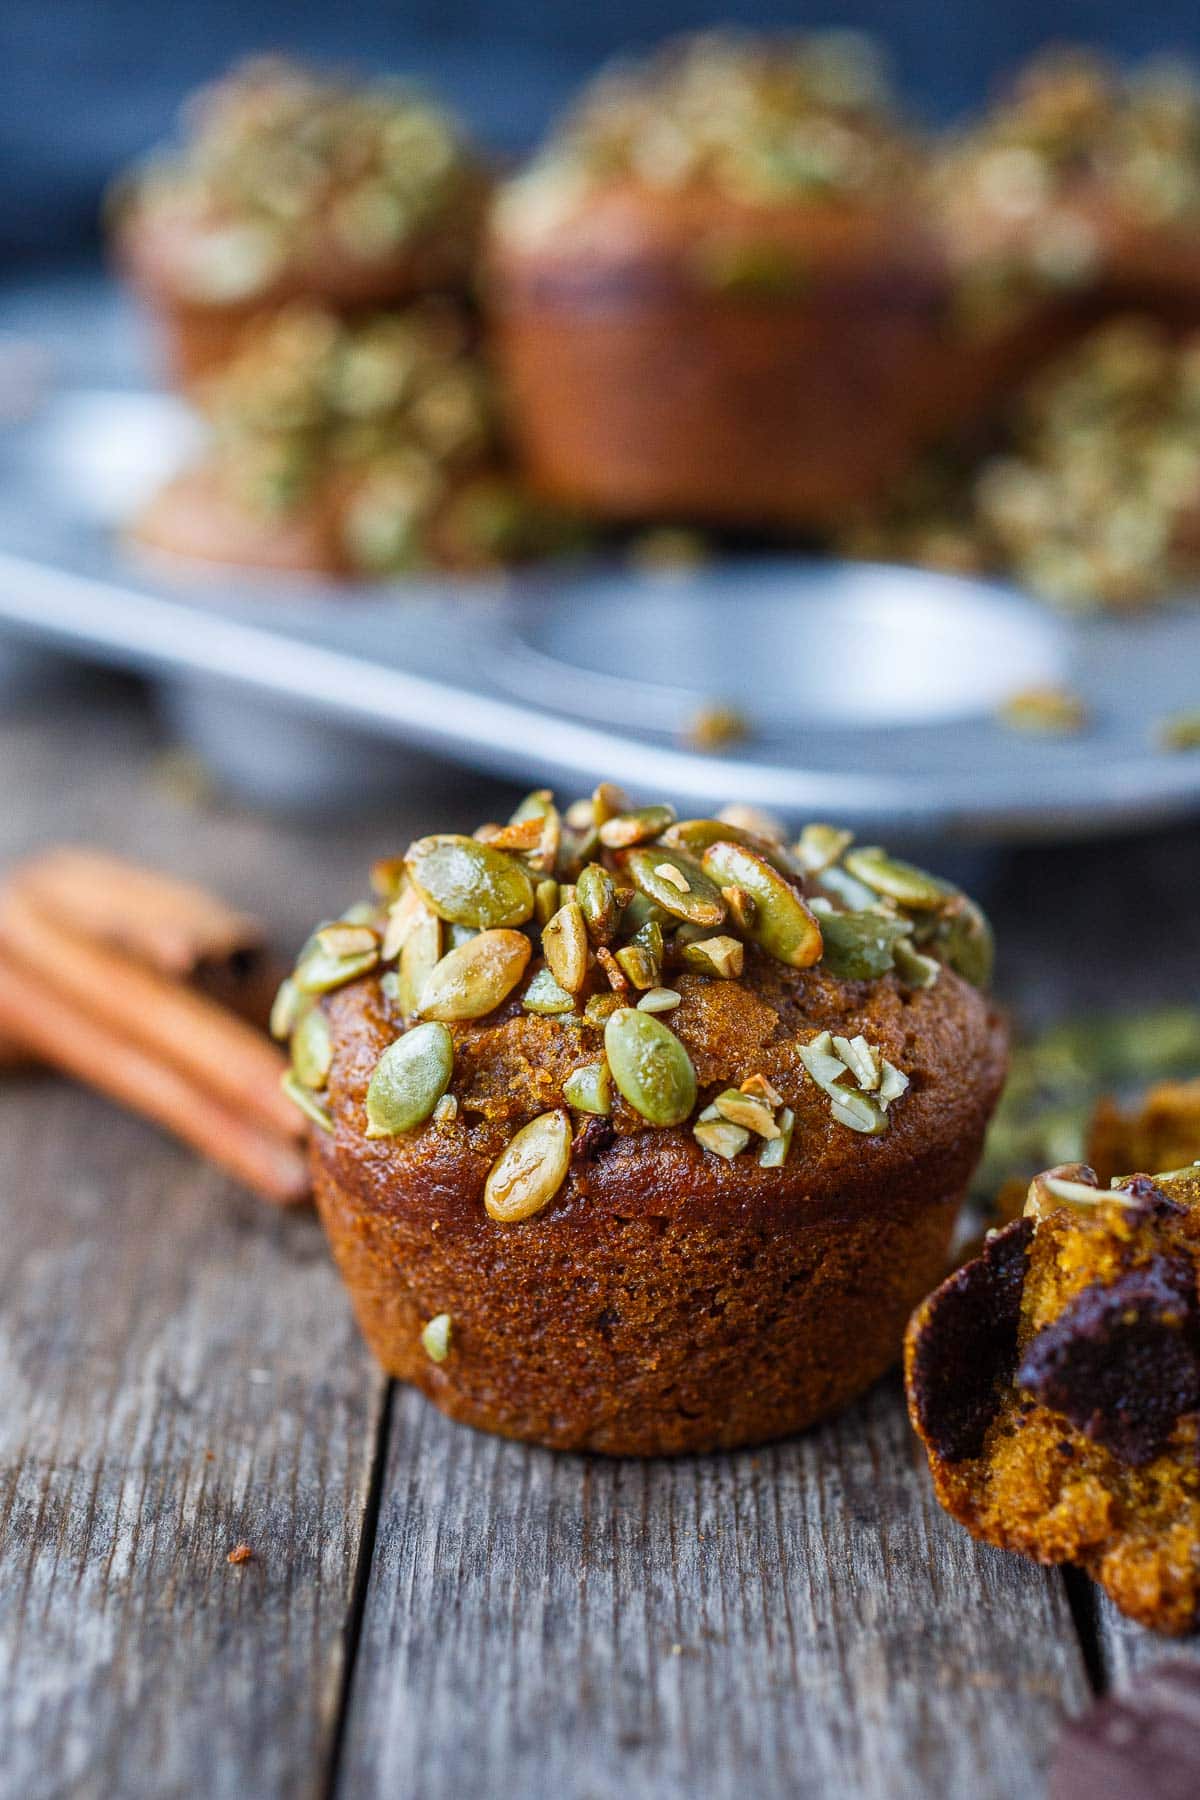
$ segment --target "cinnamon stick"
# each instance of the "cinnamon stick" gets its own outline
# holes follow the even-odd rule
[[[297,1111],[280,1091],[279,1082],[286,1065],[278,1049],[250,1026],[214,1002],[141,965],[121,950],[96,944],[67,930],[33,901],[34,888],[21,873],[15,884],[0,893],[0,944],[44,986],[54,989],[101,1024],[178,1071],[246,1118],[284,1138],[301,1138],[305,1127]]]
[[[204,889],[92,849],[64,845],[50,849],[24,863],[16,873],[22,888],[41,910],[81,936],[110,945],[170,976],[186,980],[207,964],[262,951],[264,937],[256,920],[231,908]]]
[[[0,1031],[28,1046],[37,1056],[165,1127],[271,1201],[285,1206],[305,1199],[308,1191],[308,1174],[301,1147],[258,1124],[208,1091],[185,1072],[122,1036],[14,960],[10,953],[0,948]]]

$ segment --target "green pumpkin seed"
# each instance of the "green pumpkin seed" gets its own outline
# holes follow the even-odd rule
[[[719,842],[733,843],[753,851],[785,875],[794,873],[786,850],[783,845],[741,825],[714,819],[694,819],[675,823],[663,833],[661,841],[667,847],[680,850],[699,862],[708,848]]]
[[[533,818],[543,818],[555,810],[553,791],[547,787],[529,792],[510,816],[510,824],[518,824]]]
[[[831,1100],[831,1114],[839,1122],[853,1130],[866,1135],[878,1135],[887,1130],[888,1124],[884,1111],[875,1099],[865,1095],[847,1091]]]
[[[668,805],[659,804],[615,814],[599,826],[599,840],[606,848],[615,849],[626,848],[649,842],[658,837],[675,819],[674,809]]]
[[[717,884],[710,880],[698,863],[685,853],[656,847],[639,847],[620,853],[618,860],[620,868],[637,890],[673,918],[711,929],[723,923],[727,910]],[[684,878],[688,886],[683,890],[660,871],[667,867]]]
[[[646,990],[657,986],[661,978],[661,960],[654,957],[644,946],[632,944],[618,949],[615,954],[617,962],[633,987],[639,990]]]
[[[378,934],[368,925],[338,921],[319,929],[316,934],[316,943],[322,953],[334,959],[347,959],[378,950],[380,942]]]
[[[814,878],[820,892],[850,911],[878,910],[882,903],[876,891],[850,875],[841,866],[831,865]]]
[[[628,799],[621,789],[609,782],[601,782],[593,791],[591,803],[591,827],[597,831],[611,818],[630,809]]]
[[[485,1183],[484,1204],[489,1217],[507,1223],[527,1219],[549,1204],[562,1185],[569,1170],[572,1130],[568,1114],[561,1110],[542,1114],[518,1131],[492,1166]]]
[[[541,880],[536,884],[534,900],[534,919],[539,929],[543,929],[553,916],[560,903],[560,895],[559,884],[555,879],[548,877]]]
[[[380,958],[380,942],[373,932],[374,946],[346,956],[335,955],[322,948],[318,942],[299,962],[292,978],[303,995],[317,995],[332,991],[358,978],[376,966]]]
[[[789,882],[761,854],[731,842],[716,842],[705,851],[703,862],[705,871],[718,887],[735,884],[749,892],[757,906],[749,936],[755,943],[787,966],[804,969],[818,960],[822,951],[821,925]]]
[[[521,980],[533,952],[528,938],[521,932],[503,928],[486,930],[444,955],[431,972],[423,988],[418,1009],[423,1018],[449,1021],[481,1018],[496,1008]]]
[[[418,1014],[426,982],[443,954],[443,925],[437,915],[427,907],[423,907],[422,915],[410,926],[400,957],[397,999],[404,1016],[413,1017]]]
[[[317,1101],[314,1095],[298,1081],[293,1070],[289,1068],[282,1077],[280,1084],[283,1091],[304,1115],[321,1130],[331,1134],[334,1129],[333,1120],[329,1111]]]
[[[482,930],[520,926],[532,916],[534,905],[533,887],[527,871],[513,857],[463,835],[445,834],[420,839],[409,848],[406,861],[410,876],[437,914],[447,922],[472,926]]]
[[[452,1332],[452,1321],[449,1314],[442,1313],[429,1320],[420,1334],[420,1341],[425,1352],[434,1363],[441,1364],[446,1360],[450,1352]]]
[[[891,919],[876,911],[836,913],[815,901],[811,907],[818,917],[823,939],[822,963],[838,980],[875,980],[886,974],[895,965],[897,945],[907,939],[911,929],[906,922]]]
[[[619,931],[629,937],[634,937],[647,923],[657,923],[665,930],[678,924],[678,920],[645,895],[626,888],[617,890],[618,907],[620,912]],[[623,893],[629,896],[624,905],[620,905],[620,898]]]
[[[750,1132],[743,1127],[720,1119],[708,1121],[702,1119],[693,1127],[693,1135],[703,1148],[727,1160],[731,1161],[746,1148],[750,1140]]]
[[[429,908],[418,890],[413,885],[407,885],[388,909],[381,952],[383,960],[388,961],[400,954],[411,931],[418,922],[429,915]]]
[[[313,1007],[304,1015],[293,1032],[291,1042],[291,1061],[293,1070],[300,1083],[309,1090],[320,1090],[325,1087],[331,1067],[333,1050],[332,1037],[328,1021],[320,1007]]]
[[[793,851],[796,861],[807,874],[818,874],[836,863],[853,842],[853,833],[828,824],[813,823],[804,827]]]
[[[689,1116],[696,1099],[696,1075],[689,1056],[680,1039],[655,1016],[626,1006],[612,1013],[605,1026],[605,1050],[614,1081],[625,1100],[651,1125],[667,1127],[679,1124]]]
[[[713,1103],[718,1115],[729,1122],[741,1126],[768,1141],[779,1136],[779,1128],[775,1121],[772,1109],[761,1099],[731,1088],[718,1095]]]
[[[679,953],[684,964],[700,973],[722,979],[738,979],[744,970],[744,947],[740,940],[727,934],[719,934],[677,941]]]
[[[580,992],[587,978],[589,958],[589,941],[583,912],[576,899],[561,906],[542,931],[542,949],[547,962],[560,985],[572,993]]]
[[[879,894],[884,895],[901,905],[917,911],[938,911],[956,891],[948,884],[913,865],[891,857],[880,846],[865,846],[845,854],[844,863],[849,873]]]
[[[564,1083],[563,1098],[573,1110],[603,1116],[610,1115],[612,1108],[612,1082],[611,1073],[606,1062],[602,1061],[581,1066],[573,1071]]]
[[[638,1010],[653,1013],[664,1013],[675,1009],[681,1004],[682,998],[681,994],[673,988],[658,986],[650,989],[641,995],[637,1003]]]
[[[540,789],[526,796],[513,814],[510,823],[517,824],[536,818],[542,820],[542,830],[536,848],[527,854],[528,865],[535,871],[548,876],[554,871],[562,840],[562,822],[550,789]]]
[[[906,1092],[910,1084],[910,1078],[899,1070],[887,1058],[881,1060],[881,1074],[877,1097],[885,1113],[890,1104]]]
[[[576,1004],[575,996],[560,985],[549,967],[543,967],[535,973],[522,999],[522,1008],[532,1014],[549,1016],[572,1012]]]
[[[794,1131],[795,1121],[794,1112],[789,1108],[783,1107],[777,1115],[778,1136],[764,1143],[759,1153],[758,1162],[761,1167],[775,1168],[784,1166],[790,1153]]]
[[[286,1041],[297,1024],[307,1002],[291,976],[282,981],[273,1001],[269,1023],[270,1035],[278,1041]]]
[[[899,938],[893,946],[894,965],[898,976],[907,986],[918,989],[926,989],[935,985],[941,970],[941,964],[934,958],[925,955],[914,948],[907,938]]]
[[[833,1048],[862,1090],[873,1091],[880,1086],[881,1071],[878,1056],[874,1049],[860,1033],[852,1039],[834,1033],[832,1038]]]
[[[994,937],[986,916],[976,903],[964,895],[955,895],[935,931],[933,940],[952,969],[977,988],[987,989],[991,981],[994,964]]]
[[[581,870],[576,885],[576,900],[582,912],[589,935],[598,944],[610,945],[616,933],[619,915],[616,894],[616,885],[610,872],[600,864],[591,861]]]
[[[365,1104],[368,1123],[366,1134],[369,1138],[395,1136],[412,1130],[428,1118],[448,1087],[453,1073],[454,1051],[452,1035],[443,1023],[422,1023],[398,1038],[381,1054],[370,1079]]]

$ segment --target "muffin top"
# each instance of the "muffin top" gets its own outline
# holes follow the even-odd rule
[[[771,38],[725,33],[704,34],[673,41],[643,62],[617,65],[591,83],[527,170],[503,191],[495,215],[501,236],[519,241],[550,242],[562,224],[607,196],[638,194],[687,213],[696,201],[756,213],[816,207],[860,207],[890,196],[912,175],[915,145],[896,117],[882,63],[873,43],[852,32],[832,32],[808,36]]]
[[[496,402],[466,315],[449,300],[428,299],[398,311],[347,323],[321,308],[299,302],[246,328],[233,358],[205,380],[196,395],[212,428],[206,471],[222,500],[272,526],[315,514],[326,522],[332,562],[355,573],[385,575],[438,565],[487,566],[536,547],[539,523],[550,524],[504,471]]]
[[[1035,58],[983,120],[969,126],[935,158],[932,179],[940,203],[963,252],[977,254],[1025,239],[1032,274],[1048,285],[1078,285],[1092,278],[1105,252],[1094,209],[1125,215],[1142,226],[1194,229],[1200,222],[1200,82],[1178,58],[1148,63],[1127,75],[1090,50],[1057,49]]]
[[[282,58],[257,58],[242,64],[193,99],[186,114],[187,139],[180,151],[163,154],[127,182],[117,201],[118,226],[128,226],[145,245],[146,268],[184,300],[211,305],[238,304],[274,294],[290,281],[311,281],[318,292],[337,291],[340,263],[357,272],[390,268],[434,235],[472,240],[485,184],[479,163],[453,118],[427,98],[387,82],[358,85],[321,75]]]
[[[740,807],[717,819],[678,820],[669,806],[632,807],[607,783],[560,815],[548,791],[532,793],[507,825],[423,838],[373,872],[376,897],[315,932],[278,1000],[273,1028],[293,1046],[288,1091],[339,1150],[375,1169],[380,1181],[419,1158],[428,1191],[477,1208],[506,1223],[530,1216],[554,1199],[582,1157],[593,1190],[616,1170],[623,1204],[647,1204],[666,1178],[681,1202],[711,1185],[722,1201],[739,1181],[768,1204],[773,1191],[847,1191],[861,1172],[861,1146],[876,1145],[875,1175],[909,1164],[916,1182],[938,1180],[971,1153],[1001,1077],[1003,1037],[983,995],[991,971],[991,935],[982,912],[959,890],[828,825],[809,826],[790,847],[770,819]]]

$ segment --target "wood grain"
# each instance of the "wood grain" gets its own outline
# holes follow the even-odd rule
[[[1086,1702],[1087,1681],[1059,1578],[980,1547],[939,1513],[916,1459],[896,1387],[889,1381],[840,1421],[785,1445],[734,1456],[630,1464],[533,1452],[446,1423],[413,1393],[398,1394],[338,1791],[433,1800],[475,1792],[486,1767],[488,1793],[532,1800],[605,1800],[839,1795],[920,1800],[932,1795],[1021,1796],[1036,1793],[1062,1713]]]

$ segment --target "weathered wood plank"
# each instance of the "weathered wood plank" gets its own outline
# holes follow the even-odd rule
[[[383,1386],[362,1351],[312,1217],[273,1215],[152,1131],[56,1081],[29,1080],[0,1094],[0,1744],[0,1792],[17,1800],[56,1795],[298,1795],[319,1792],[335,1728],[348,1617]],[[231,1567],[226,1554],[245,1541],[254,1559]]]
[[[624,1464],[531,1451],[448,1424],[412,1392],[398,1394],[338,1790],[343,1796],[436,1799],[479,1791],[531,1800],[773,1796],[1021,1796],[1036,1792],[1062,1713],[1086,1702],[1088,1686],[1060,1580],[1025,1563],[978,1547],[937,1510],[892,1382],[837,1422],[794,1442],[739,1456]]]
[[[1089,1583],[1090,1621],[1094,1640],[1096,1661],[1105,1687],[1122,1685],[1133,1673],[1169,1658],[1185,1658],[1200,1663],[1200,1638],[1176,1639],[1165,1637],[1132,1622],[1120,1613],[1099,1587]]]

